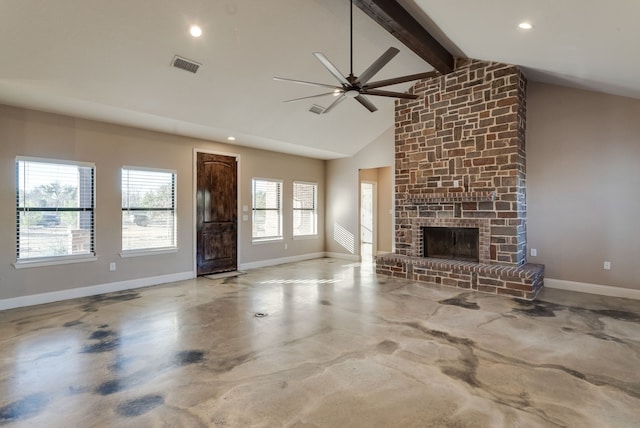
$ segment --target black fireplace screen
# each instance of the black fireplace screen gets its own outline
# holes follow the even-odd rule
[[[423,256],[427,257],[479,262],[479,228],[423,227]]]

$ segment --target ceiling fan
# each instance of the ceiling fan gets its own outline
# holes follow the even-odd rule
[[[350,0],[350,73],[346,76],[319,51],[313,54],[322,64],[338,81],[341,85],[333,85],[278,77],[274,77],[274,80],[332,89],[330,92],[283,101],[292,102],[331,95],[338,96],[327,108],[323,110],[322,114],[328,113],[346,98],[353,98],[371,112],[375,112],[378,108],[365,96],[370,95],[406,99],[418,99],[417,95],[405,93],[380,90],[378,88],[421,79],[438,76],[436,71],[415,74],[368,83],[370,79],[376,74],[392,59],[400,52],[397,48],[390,47],[358,77],[353,74],[353,1]]]

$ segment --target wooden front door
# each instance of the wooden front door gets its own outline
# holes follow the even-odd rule
[[[237,163],[235,157],[204,153],[197,153],[197,275],[203,275],[237,270]]]

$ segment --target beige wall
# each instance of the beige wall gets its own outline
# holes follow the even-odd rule
[[[251,207],[251,177],[278,178],[284,180],[284,242],[255,245],[251,243],[251,222],[243,222],[240,212],[239,264],[248,264],[282,258],[301,256],[324,252],[324,199],[325,161],[199,140],[0,105],[0,300],[29,295],[173,274],[193,272],[194,266],[193,162],[195,150],[240,154],[240,204]],[[15,260],[15,156],[28,156],[91,162],[96,164],[96,214],[95,249],[99,260],[92,262],[16,269],[11,265]],[[120,168],[124,165],[172,169],[177,171],[177,209],[178,253],[126,258],[120,258],[121,242]],[[316,239],[293,240],[291,205],[293,179],[319,183],[319,233]],[[116,272],[108,272],[109,262],[117,262]]]
[[[300,157],[273,152],[261,151],[246,148],[235,151],[241,154],[241,203],[251,209],[251,181],[253,177],[283,179],[283,209],[284,215],[283,226],[284,242],[251,244],[251,222],[242,222],[241,257],[241,263],[249,263],[264,260],[279,259],[301,255],[324,252],[325,184],[325,161]],[[293,238],[292,212],[293,206],[293,180],[318,183],[318,236],[313,238]]]
[[[323,161],[164,134],[0,105],[0,240],[0,299],[10,298],[128,280],[193,271],[193,149],[240,154],[240,204],[251,207],[251,177],[281,178],[284,182],[285,242],[252,245],[250,222],[240,222],[240,264],[251,264],[324,252],[357,255],[359,251],[358,170],[376,168],[379,182],[394,163],[394,131],[392,127],[352,158]],[[528,257],[529,261],[546,264],[546,278],[639,289],[640,265],[636,260],[640,252],[640,200],[637,196],[640,185],[640,101],[530,82],[528,97],[527,171],[528,247],[537,249],[538,257]],[[96,250],[99,259],[94,262],[16,270],[11,264],[15,259],[15,159],[17,155],[95,162],[97,175]],[[122,165],[175,169],[178,174],[178,253],[120,259],[120,202],[119,173]],[[319,239],[293,240],[291,234],[291,184],[293,180],[316,181],[319,185]],[[612,262],[612,270],[604,271],[601,264],[605,259]],[[378,234],[379,251],[386,250],[383,236]],[[108,262],[117,262],[117,272],[108,272]],[[386,228],[381,214],[377,220],[380,232]],[[381,201],[385,191],[379,188],[379,208],[382,213]],[[393,234],[392,215],[387,229]],[[392,191],[388,205],[393,206]]]
[[[532,262],[545,264],[547,278],[618,287],[640,289],[640,152],[640,100],[601,94],[530,82],[527,104],[527,177],[528,247],[537,249],[538,257],[527,257]],[[610,271],[603,270],[603,261],[610,261],[613,267]]]
[[[394,158],[394,129],[391,127],[378,138],[352,157],[327,161],[326,185],[327,189],[326,206],[326,252],[356,256],[360,253],[359,226],[359,170],[373,168],[392,167]],[[393,235],[393,216],[390,217],[388,231]],[[389,187],[389,194],[392,194],[393,180],[390,176]],[[378,237],[378,252],[383,244]],[[379,215],[379,230],[382,228]],[[378,193],[382,192],[379,188]]]

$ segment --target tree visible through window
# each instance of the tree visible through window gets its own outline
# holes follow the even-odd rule
[[[317,184],[313,183],[295,182],[293,184],[293,235],[296,236],[317,235]]]
[[[282,239],[282,182],[277,180],[259,179],[252,179],[252,211],[253,215],[252,228],[252,237],[254,241],[267,240]]]
[[[17,209],[16,220],[17,237],[16,256],[18,262],[39,259],[94,255],[94,164],[18,157],[16,161],[16,204]]]
[[[176,230],[175,189],[176,175],[173,171],[155,170],[127,167],[123,167],[121,179],[122,195],[122,251],[153,250],[176,247]]]

